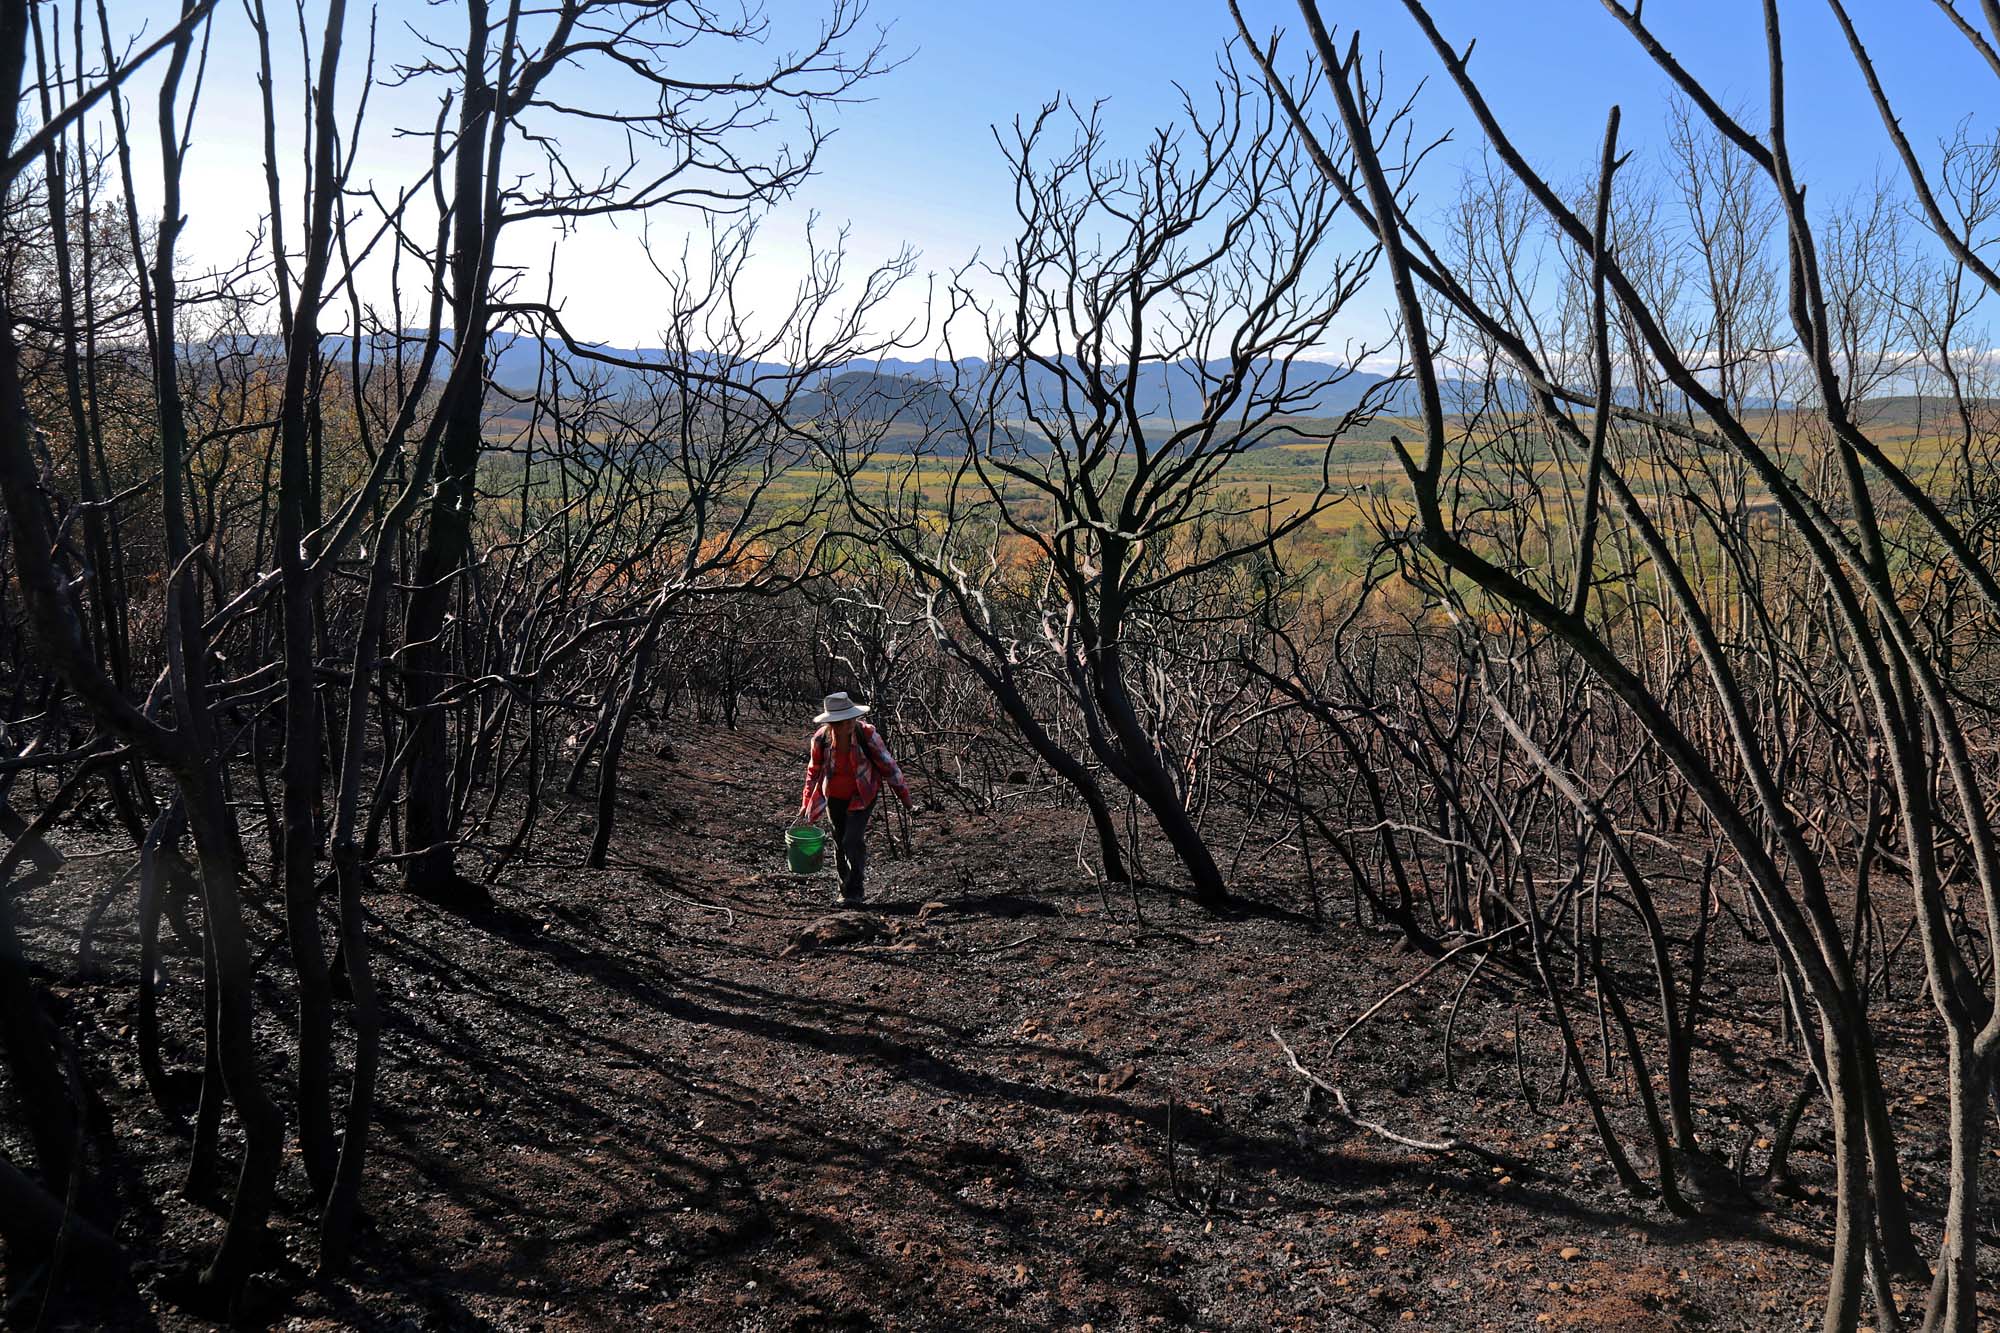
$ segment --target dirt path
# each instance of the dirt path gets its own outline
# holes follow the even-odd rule
[[[913,858],[875,829],[876,939],[784,953],[832,904],[832,880],[784,874],[780,832],[797,784],[793,737],[706,732],[679,744],[680,760],[635,763],[613,870],[578,871],[573,847],[507,874],[494,913],[469,921],[394,893],[376,899],[384,992],[393,1013],[362,1268],[350,1284],[308,1283],[266,1307],[278,1326],[783,1329],[838,1327],[1620,1329],[1799,1327],[1817,1306],[1830,1199],[1686,1224],[1618,1193],[1579,1104],[1523,1106],[1514,1052],[1515,1004],[1472,993],[1456,1024],[1455,1092],[1444,1089],[1437,1038],[1459,971],[1402,997],[1323,1065],[1313,1054],[1419,962],[1345,919],[1323,934],[1271,916],[1227,923],[1153,903],[1144,924],[1076,876],[1075,825],[1065,814],[1023,808],[988,819],[920,816]],[[1704,1129],[1726,1145],[1767,1131],[1791,1090],[1759,1052],[1760,1031],[1714,1020],[1707,1087],[1741,1095],[1702,1106]],[[1526,1168],[1408,1150],[1354,1129],[1310,1102],[1267,1033],[1272,1025],[1361,1107],[1410,1133],[1464,1132]],[[1545,1099],[1557,1085],[1549,1031],[1522,1006],[1519,1033]],[[207,1235],[179,1208],[151,1222],[166,1249],[199,1246]],[[1823,1123],[1809,1120],[1797,1163],[1807,1180],[1826,1178]],[[124,990],[109,990],[95,1012],[113,1061]],[[288,1255],[310,1257],[309,1228],[295,1211],[280,1221]],[[158,1173],[171,1172],[176,1143],[154,1123]],[[1888,1061],[1924,1037],[1887,1033]],[[1938,1167],[1915,1152],[1910,1171],[1919,1188]]]

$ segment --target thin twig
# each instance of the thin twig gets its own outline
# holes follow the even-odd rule
[[[1030,933],[1007,943],[989,946],[969,947],[953,951],[960,955],[991,954],[1007,951],[1019,947],[1040,937],[1038,933]]]
[[[1528,1164],[1454,1135],[1438,1141],[1420,1140],[1400,1134],[1377,1122],[1364,1119],[1352,1109],[1341,1090],[1303,1065],[1274,1025],[1268,1031],[1283,1052],[1292,1070],[1332,1098],[1336,1112],[1340,1117],[1389,1141],[1423,1151],[1442,1153],[1464,1153],[1503,1165],[1521,1175],[1529,1174]]]
[[[662,891],[661,896],[670,901],[702,910],[723,914],[727,919],[726,925],[733,929],[736,923],[733,910],[723,906],[704,902],[667,891]]]
[[[1494,933],[1457,946],[1435,959],[1412,978],[1391,990],[1351,1023],[1332,1042],[1330,1051],[1336,1051],[1353,1032],[1399,995],[1421,983],[1434,972],[1459,954],[1477,947],[1494,943],[1523,928],[1526,922],[1517,922]]]

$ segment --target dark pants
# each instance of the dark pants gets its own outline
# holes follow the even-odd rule
[[[848,800],[837,798],[828,798],[827,808],[835,842],[837,870],[842,901],[857,902],[863,900],[866,857],[866,827],[873,805],[851,808]]]

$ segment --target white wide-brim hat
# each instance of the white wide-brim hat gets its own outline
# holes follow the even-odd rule
[[[838,692],[824,697],[824,711],[813,719],[815,723],[824,724],[860,717],[870,711],[869,706],[854,703],[846,692]]]

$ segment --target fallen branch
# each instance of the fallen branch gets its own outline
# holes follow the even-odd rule
[[[1014,949],[1039,938],[1039,933],[1030,933],[1010,942],[997,945],[965,948],[953,951],[961,955],[986,954],[998,953]]]
[[[662,890],[661,896],[670,901],[701,910],[723,914],[727,919],[727,926],[733,929],[736,923],[733,910],[725,906],[707,903],[685,896]]]
[[[1496,942],[1523,928],[1526,922],[1517,922],[1494,933],[1456,946],[1434,960],[1407,981],[1392,989],[1354,1021],[1335,1038],[1330,1049],[1336,1051],[1353,1032],[1399,995],[1421,983],[1439,968],[1463,952]]]
[[[1350,1123],[1394,1143],[1422,1151],[1445,1154],[1464,1153],[1505,1167],[1519,1175],[1536,1174],[1526,1162],[1453,1135],[1437,1141],[1419,1139],[1400,1134],[1377,1122],[1363,1118],[1351,1107],[1340,1088],[1324,1079],[1302,1064],[1296,1053],[1273,1025],[1268,1031],[1283,1052],[1291,1069],[1315,1088],[1330,1096],[1337,1115]]]

